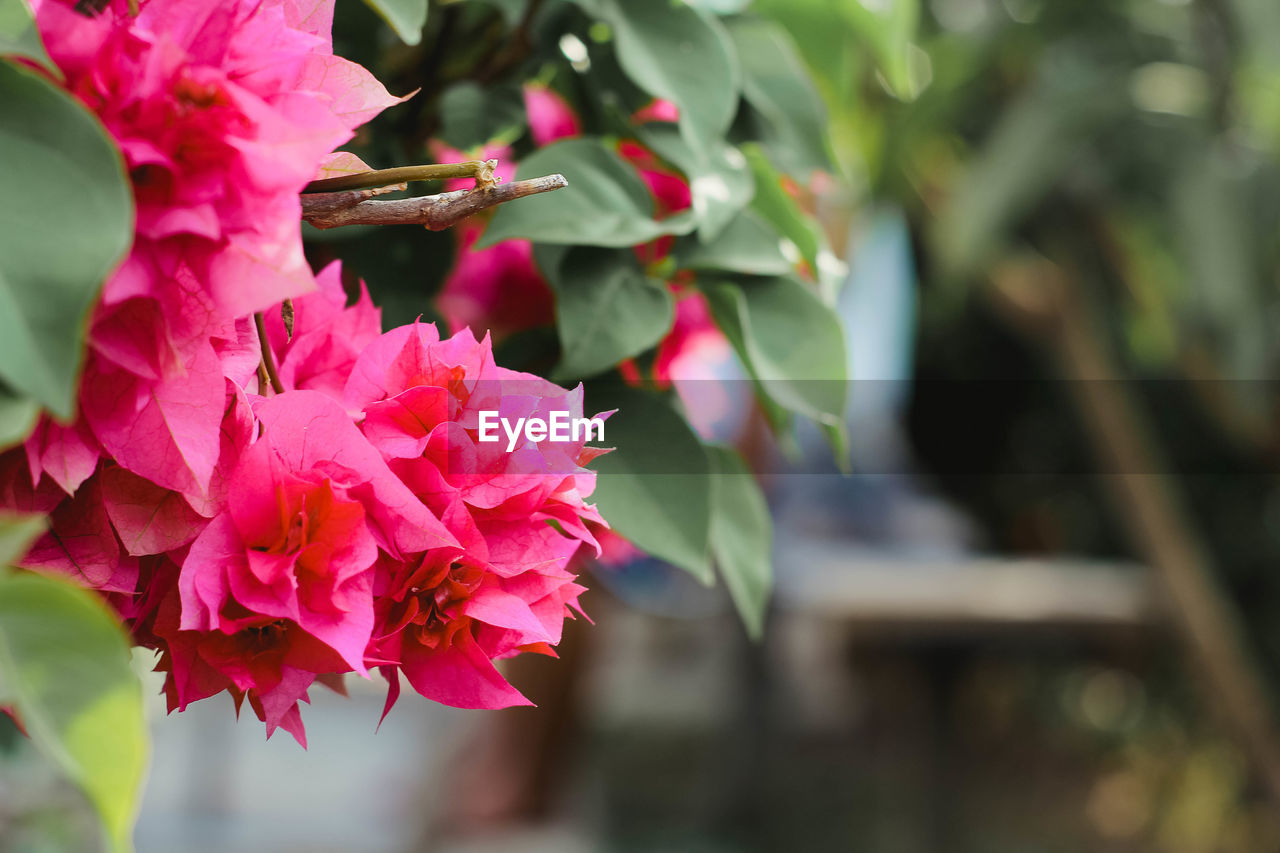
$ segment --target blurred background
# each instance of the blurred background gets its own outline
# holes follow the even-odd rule
[[[726,595],[653,560],[633,557],[590,569],[583,603],[596,624],[573,623],[558,660],[518,660],[506,671],[539,708],[464,714],[408,696],[375,734],[383,687],[352,681],[349,698],[317,694],[307,712],[310,751],[236,721],[222,696],[170,718],[154,700],[155,760],[137,836],[140,851],[777,851],[1280,851],[1280,767],[1272,733],[1280,674],[1280,430],[1276,377],[1280,298],[1280,5],[1273,0],[706,0],[714,13],[749,11],[786,34],[826,108],[823,146],[834,162],[790,189],[821,225],[835,300],[850,348],[849,475],[841,475],[816,430],[784,452],[748,423],[736,436],[760,472],[775,524],[775,592],[762,641],[748,640]],[[395,92],[424,91],[357,140],[363,159],[379,167],[417,160],[431,144],[466,150],[492,137],[527,79],[572,89],[575,47],[611,38],[559,4],[508,0],[432,3],[421,45],[402,45],[364,4],[339,0],[336,50],[368,66]],[[309,235],[315,263],[336,257],[368,283],[389,324],[429,316],[459,252],[454,232],[349,229]],[[95,828],[75,797],[11,730],[0,730],[0,849],[6,853],[95,849]],[[537,358],[536,339],[523,338],[504,361]],[[711,359],[712,375],[745,389],[731,365]],[[693,372],[693,398],[718,381]]]

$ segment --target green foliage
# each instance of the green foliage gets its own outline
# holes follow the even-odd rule
[[[743,93],[745,100],[761,117],[760,132],[771,152],[790,171],[801,173],[830,168],[831,160],[827,152],[826,121],[825,108],[788,35],[777,24],[756,18],[737,18],[729,21],[728,27],[743,66]]]
[[[427,21],[429,0],[366,0],[369,6],[375,10],[407,45],[415,45],[420,42],[423,28]]]
[[[505,239],[522,238],[546,243],[623,247],[645,242],[670,231],[653,218],[653,204],[647,189],[634,171],[600,140],[585,138],[562,141],[539,150],[520,163],[516,179],[563,173],[570,185],[564,189],[522,200],[519,204],[505,205],[498,210],[478,245],[487,246]]]
[[[781,250],[779,234],[761,218],[750,211],[742,211],[717,238],[705,244],[690,238],[684,238],[675,249],[677,264],[681,269],[721,271],[761,275],[786,275],[793,266]]]
[[[867,5],[858,0],[755,0],[752,10],[784,27],[796,44],[803,45],[802,59],[826,105],[828,123],[826,129],[842,173],[860,179],[868,165],[875,168],[876,147],[885,142],[880,136],[889,129],[869,114],[867,100],[875,101],[874,91],[887,92],[900,101],[911,101],[924,91],[927,54],[918,47],[919,0],[889,0]]]
[[[677,129],[670,124],[652,123],[638,128],[639,138],[660,156],[678,168],[687,178],[690,186],[694,217],[697,222],[697,233],[701,240],[713,240],[750,201],[754,191],[753,178],[743,154],[735,147],[723,141],[708,147],[695,148],[688,145]]]
[[[31,12],[25,0],[0,0],[0,57],[13,56],[29,58],[57,74],[57,69],[51,62],[41,40]]]
[[[817,270],[819,253],[822,247],[822,238],[816,223],[802,212],[792,197],[783,189],[781,176],[769,161],[762,148],[757,145],[744,146],[744,154],[754,177],[756,190],[752,202],[752,209],[770,223],[779,234],[792,242],[812,269]]]
[[[909,100],[918,95],[922,82],[918,77],[912,63],[910,52],[920,13],[920,0],[889,0],[885,3],[869,6],[856,0],[841,0],[840,9],[848,26],[870,46],[890,88],[900,99]]]
[[[14,166],[7,171],[6,190],[13,201],[0,209],[0,378],[64,418],[72,415],[88,311],[104,279],[131,244],[133,215],[132,202],[120,155],[96,119],[73,98],[36,73],[0,61],[0,160]]]
[[[70,582],[36,574],[0,573],[0,698],[14,704],[33,741],[84,791],[101,816],[111,850],[131,851],[132,826],[136,816],[149,750],[140,682],[130,667],[129,640],[101,600]]]
[[[763,631],[765,613],[773,584],[772,561],[772,527],[768,508],[751,472],[737,453],[727,448],[708,445],[706,450],[711,461],[713,473],[712,499],[713,511],[710,533],[711,550],[719,573],[750,636],[758,639]]]
[[[554,271],[544,269],[556,293],[557,327],[560,335],[562,356],[554,378],[569,379],[587,377],[607,371],[620,362],[653,347],[672,325],[675,299],[662,282],[651,279],[641,268],[630,250],[579,246],[566,251]]]
[[[576,0],[583,9],[610,27],[616,45],[617,61],[637,87],[655,97],[672,101],[680,110],[680,128],[689,144],[697,150],[708,151],[724,136],[736,112],[741,84],[741,73],[736,52],[723,25],[712,15],[691,5],[656,0]]]
[[[842,421],[847,391],[845,353],[842,330],[834,314],[806,286],[788,277],[711,280],[700,282],[718,322],[749,372],[774,404],[825,424],[834,425]]]
[[[597,390],[587,400],[593,410],[618,410],[607,422],[608,443],[616,448],[593,464],[599,475],[593,499],[614,528],[636,546],[687,571],[709,586],[713,579],[709,558],[712,499],[711,466],[705,449],[686,422],[662,397],[641,390],[611,385]]]

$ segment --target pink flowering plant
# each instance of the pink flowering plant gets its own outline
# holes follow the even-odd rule
[[[321,0],[0,0],[0,143],[14,195],[32,203],[0,225],[0,510],[5,573],[0,574],[0,704],[88,793],[115,849],[127,849],[148,747],[128,647],[149,648],[171,712],[226,692],[236,708],[306,744],[302,707],[318,686],[341,691],[346,674],[386,681],[385,716],[406,691],[458,708],[491,709],[530,704],[496,663],[522,653],[554,655],[566,618],[582,618],[583,569],[603,552],[640,548],[710,581],[715,565],[750,630],[759,631],[769,587],[769,530],[763,499],[737,453],[702,441],[671,392],[671,379],[712,340],[737,356],[775,430],[799,413],[837,430],[844,359],[839,327],[825,300],[822,240],[799,204],[804,184],[827,164],[821,138],[796,143],[821,115],[797,63],[760,66],[761,44],[795,59],[781,32],[749,16],[634,0],[533,1],[516,17],[481,2],[441,5]],[[371,44],[341,41],[345,19],[363,33],[376,10],[406,43],[385,84],[366,67],[335,53],[335,42],[377,70]],[[447,33],[480,27],[495,39],[464,68]],[[674,26],[690,44],[668,44]]]

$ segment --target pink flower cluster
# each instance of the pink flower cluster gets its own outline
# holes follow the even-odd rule
[[[280,726],[306,745],[299,707],[316,681],[340,689],[342,673],[379,671],[389,680],[388,711],[400,692],[400,673],[424,696],[459,707],[491,708],[528,703],[497,671],[492,661],[527,651],[550,654],[583,589],[567,566],[604,520],[587,502],[595,476],[583,467],[598,451],[578,442],[478,442],[479,412],[525,417],[559,411],[582,417],[582,394],[494,364],[490,342],[463,329],[444,341],[430,324],[381,331],[380,314],[364,293],[350,306],[336,264],[313,276],[301,253],[299,192],[359,124],[396,101],[363,69],[331,54],[331,0],[149,0],[135,18],[120,8],[87,18],[59,0],[37,3],[40,31],[70,90],[96,113],[118,143],[130,170],[138,211],[136,241],[128,258],[108,282],[92,321],[78,419],[68,426],[44,419],[23,445],[0,456],[0,508],[50,515],[50,529],[20,562],[24,568],[66,575],[102,593],[126,620],[139,643],[158,650],[171,711],[226,690],[239,708],[246,699],[270,733]],[[276,384],[266,381],[267,361],[277,366]]]

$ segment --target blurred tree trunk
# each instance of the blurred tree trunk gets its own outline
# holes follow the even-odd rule
[[[1093,449],[1098,468],[1133,547],[1152,568],[1166,598],[1172,624],[1187,645],[1194,674],[1211,710],[1228,726],[1280,815],[1280,750],[1271,698],[1241,631],[1242,620],[1238,608],[1217,584],[1209,557],[1195,532],[1196,527],[1179,497],[1178,488],[1105,345],[1105,338],[1070,271],[1041,257],[1004,263],[993,275],[991,295],[1013,325],[1047,348],[1067,381]]]

